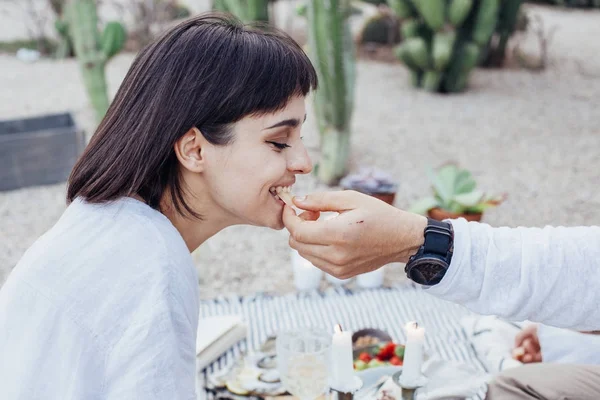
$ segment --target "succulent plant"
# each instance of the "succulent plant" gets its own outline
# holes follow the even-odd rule
[[[355,190],[365,193],[371,194],[378,193],[394,193],[397,191],[398,185],[391,174],[374,167],[363,167],[357,172],[345,176],[340,182],[340,184],[343,188]]]
[[[474,214],[481,213],[486,209],[499,205],[504,199],[506,195],[489,195],[478,189],[475,181],[472,175],[468,170],[461,168],[454,164],[446,164],[434,171],[430,167],[426,170],[432,186],[433,196],[423,198],[413,204],[408,210],[412,212],[425,215],[430,210],[434,208],[440,208],[446,211],[457,214]]]

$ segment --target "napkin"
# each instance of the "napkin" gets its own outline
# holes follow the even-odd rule
[[[461,319],[461,325],[464,332],[473,345],[479,359],[484,365],[489,373],[495,374],[507,369],[521,366],[522,363],[512,358],[512,354],[516,334],[526,325],[526,322],[509,322],[495,316],[469,316]]]
[[[437,358],[430,358],[424,364],[422,370],[424,377],[423,382],[423,386],[417,389],[415,395],[416,400],[439,400],[462,399],[469,398],[477,394],[487,383],[491,377],[489,374],[480,372],[467,365],[451,361],[448,361]],[[375,400],[402,400],[402,389],[389,377],[375,395]]]
[[[425,385],[416,391],[416,400],[439,400],[462,399],[469,398],[477,394],[487,383],[490,379],[491,375],[477,371],[472,367],[461,363],[434,358],[426,361],[423,367],[423,373],[427,379]]]
[[[509,322],[494,316],[468,316],[461,320],[462,329],[472,343],[478,357],[490,373],[497,373],[509,368],[521,366],[520,362],[512,358],[515,335],[531,322],[527,321],[519,322]],[[538,337],[541,348],[543,362],[587,364],[600,365],[600,335],[585,334],[567,329],[553,327],[538,323]]]
[[[196,368],[200,371],[207,367],[211,362],[215,360],[228,350],[238,342],[246,337],[247,333],[247,326],[242,320],[240,316],[234,315],[228,316],[220,316],[203,318],[199,319],[196,346],[197,357],[196,364]]]

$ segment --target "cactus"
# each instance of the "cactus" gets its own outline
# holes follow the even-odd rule
[[[448,7],[448,19],[450,24],[455,27],[460,27],[469,14],[473,4],[473,0],[451,0],[451,1]]]
[[[389,6],[401,20],[403,42],[395,49],[395,53],[411,72],[411,83],[428,91],[445,93],[463,91],[467,86],[469,73],[486,55],[493,35],[497,34],[507,39],[515,29],[516,18],[513,13],[517,16],[521,0],[388,0]]]
[[[519,22],[522,0],[504,0],[500,8],[497,26],[484,51],[481,65],[485,67],[502,67],[505,59],[506,52],[506,48],[509,39],[515,31]]]
[[[401,25],[400,29],[401,33],[403,39],[414,37],[418,35],[420,26],[421,26],[421,22],[414,18],[410,18],[404,20]]]
[[[307,9],[308,25],[308,45],[309,55],[317,71],[320,86],[315,95],[315,111],[320,135],[321,157],[316,172],[318,179],[327,184],[334,184],[345,174],[350,150],[350,126],[354,105],[355,59],[353,40],[348,20],[351,11],[350,0],[309,0]]]
[[[246,23],[249,23],[255,21],[269,22],[269,0],[213,0],[213,9],[218,11],[229,12],[237,16],[241,20]]]
[[[396,14],[399,18],[403,19],[407,18],[413,15],[415,15],[415,11],[414,7],[412,3],[404,0],[388,0],[388,4],[395,15]]]
[[[76,56],[79,62],[83,78],[90,100],[95,111],[97,122],[103,118],[109,106],[108,92],[105,77],[105,66],[108,60],[120,51],[124,45],[126,38],[125,28],[118,22],[109,22],[101,34],[98,30],[98,20],[95,0],[69,0],[66,5],[65,12],[65,20],[68,25],[69,34],[73,42]]]
[[[64,18],[64,7],[67,0],[49,0],[49,4],[52,10],[56,15],[54,26],[58,37],[58,45],[54,56],[59,59],[62,59],[74,56],[72,40],[69,35],[68,25]]]
[[[442,28],[445,22],[445,0],[417,0],[412,3],[425,22],[433,31],[437,31]]]
[[[476,11],[472,37],[473,42],[480,46],[485,46],[494,32],[499,13],[500,0],[481,0]]]
[[[65,21],[61,19],[57,19],[55,22],[55,28],[57,32],[59,37],[59,41],[55,55],[57,59],[62,59],[70,57],[74,55],[72,42],[69,33],[68,25]]]

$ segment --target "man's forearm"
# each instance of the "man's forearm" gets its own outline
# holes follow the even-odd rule
[[[555,326],[587,331],[600,329],[600,227],[493,228],[486,224],[468,223],[464,220],[457,220],[453,222],[455,234],[455,244],[453,260],[445,277],[438,285],[427,288],[428,292],[441,298],[461,304],[474,311],[483,314],[493,314],[515,320],[531,320]]]

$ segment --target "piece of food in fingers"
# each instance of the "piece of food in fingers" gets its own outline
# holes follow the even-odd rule
[[[293,198],[292,194],[290,192],[290,188],[288,187],[286,188],[281,188],[281,190],[280,191],[278,187],[277,193],[278,197],[286,204],[290,207],[294,205],[292,200]]]

